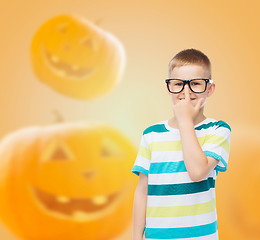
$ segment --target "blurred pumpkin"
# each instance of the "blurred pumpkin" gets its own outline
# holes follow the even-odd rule
[[[113,238],[123,232],[131,221],[134,190],[136,183],[136,178],[132,176],[130,169],[137,154],[135,146],[120,132],[106,125],[96,124],[87,124],[83,122],[77,123],[63,123],[46,126],[38,126],[25,128],[10,134],[3,139],[0,146],[0,217],[9,228],[20,237],[27,240],[44,239],[81,240],[85,239],[100,240]]]
[[[112,34],[103,30],[88,20],[70,15],[61,15],[50,19],[40,26],[32,39],[31,50],[31,60],[34,71],[39,80],[61,93],[74,98],[90,100],[106,94],[114,88],[121,78],[125,65],[125,54],[123,46],[119,40]]]
[[[219,238],[225,240],[253,240],[260,239],[260,206],[259,208],[260,196],[259,192],[260,186],[260,127],[258,126],[254,127],[247,124],[243,125],[239,125],[233,124],[233,133],[228,172],[220,175],[216,188],[216,194],[219,225]]]

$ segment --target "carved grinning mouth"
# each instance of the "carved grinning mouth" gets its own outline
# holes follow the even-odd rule
[[[120,191],[118,191],[108,195],[100,195],[92,197],[86,198],[72,198],[64,196],[59,196],[45,192],[36,187],[31,187],[31,190],[34,196],[37,200],[41,207],[43,207],[45,211],[47,210],[52,213],[63,218],[67,218],[72,219],[76,221],[91,221],[95,219],[99,219],[106,214],[113,211],[117,207],[119,202],[122,201],[122,198],[126,192],[127,187]]]
[[[70,78],[74,80],[80,80],[90,76],[91,75],[96,71],[96,67],[90,67],[88,68],[70,64],[63,61],[57,56],[52,53],[45,48],[43,44],[42,45],[42,52],[43,58],[48,67],[57,75],[61,77],[66,77]]]

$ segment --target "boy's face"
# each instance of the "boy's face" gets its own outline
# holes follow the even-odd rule
[[[170,78],[178,78],[184,80],[188,80],[196,78],[209,78],[209,72],[203,67],[199,65],[191,64],[187,65],[181,66],[180,67],[176,67],[172,70]],[[204,105],[206,98],[212,95],[214,91],[215,87],[215,83],[209,84],[208,82],[207,86],[206,91],[202,93],[195,93],[191,91],[188,85],[189,84],[185,84],[185,88],[188,88],[190,94],[189,95],[192,105],[195,106],[197,102],[200,98],[203,98],[203,104],[201,105]],[[180,101],[185,98],[184,88],[180,93],[171,93],[167,90],[169,94],[174,105],[179,101]]]

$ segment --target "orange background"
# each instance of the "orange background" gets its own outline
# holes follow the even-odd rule
[[[0,96],[1,119],[0,138],[13,131],[22,127],[40,124],[54,123],[56,118],[52,111],[56,108],[66,121],[88,120],[105,122],[124,132],[138,146],[142,132],[147,126],[171,117],[173,113],[171,104],[164,81],[167,75],[169,61],[178,52],[187,48],[199,49],[208,56],[212,64],[212,78],[216,85],[215,93],[208,99],[204,110],[205,116],[226,121],[232,127],[231,141],[231,155],[235,148],[232,141],[240,138],[240,131],[246,132],[249,124],[256,130],[251,134],[259,135],[260,114],[259,109],[260,100],[259,95],[260,83],[259,78],[260,34],[259,30],[260,16],[260,4],[258,0],[237,1],[201,0],[127,1],[107,1],[67,0],[59,1],[55,0],[35,1],[24,0],[11,3],[7,1],[1,2],[0,29],[1,29],[0,46],[1,79]],[[82,101],[70,98],[60,94],[38,81],[36,76],[32,72],[29,52],[32,36],[41,24],[52,17],[63,13],[69,13],[82,16],[94,22],[99,21],[98,25],[116,36],[124,45],[126,53],[126,67],[121,81],[115,89],[102,97],[93,101]],[[1,240],[13,240],[18,239],[7,229],[0,224],[0,232]],[[131,225],[127,234],[129,240],[131,235]],[[231,170],[232,163],[228,167],[227,175]],[[226,176],[219,176],[218,182],[222,180]]]

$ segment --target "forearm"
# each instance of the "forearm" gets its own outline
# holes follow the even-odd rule
[[[143,235],[146,222],[146,209],[147,199],[147,195],[141,191],[137,189],[136,189],[134,197],[133,210],[133,240],[141,240],[143,239]]]
[[[200,175],[203,170],[207,165],[208,161],[206,156],[202,150],[197,138],[195,131],[193,122],[188,120],[180,123],[179,124],[180,133],[181,137],[182,148],[185,165],[191,179],[195,181],[200,178]]]

